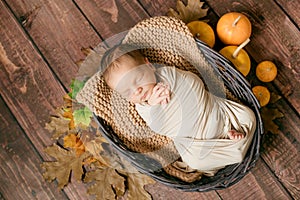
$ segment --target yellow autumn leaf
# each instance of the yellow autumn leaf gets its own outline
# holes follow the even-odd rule
[[[72,108],[74,102],[71,97],[67,94],[66,93],[63,97],[64,105],[65,108]]]
[[[69,129],[75,129],[75,123],[73,115],[72,110],[71,108],[67,108],[63,110],[62,116],[65,118],[69,119]]]
[[[169,9],[168,16],[176,17],[186,23],[186,24],[192,21],[198,20],[201,18],[205,17],[207,14],[208,9],[203,9],[202,7],[204,3],[199,0],[189,0],[187,1],[187,5],[186,7],[182,1],[178,0],[177,3],[176,7],[177,11],[171,8]]]
[[[64,139],[64,147],[67,148],[73,148],[75,151],[77,156],[78,156],[82,155],[85,151],[85,147],[83,143],[75,134],[71,133],[71,134],[65,136]]]

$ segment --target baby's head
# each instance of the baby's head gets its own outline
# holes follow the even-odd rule
[[[133,103],[141,103],[147,101],[151,94],[156,82],[155,69],[149,61],[142,55],[140,51],[130,46],[126,45],[120,45],[114,47],[105,53],[101,62],[101,66],[104,67],[103,74],[104,79],[109,87],[120,94],[129,101]]]

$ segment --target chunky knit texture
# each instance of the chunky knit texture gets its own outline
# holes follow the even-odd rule
[[[89,79],[85,86],[77,96],[77,100],[85,105],[97,115],[105,121],[111,127],[113,131],[126,146],[133,151],[143,153],[159,161],[166,171],[168,173],[187,182],[191,182],[200,178],[202,173],[200,172],[187,173],[183,170],[175,168],[171,164],[180,158],[180,157],[171,139],[153,132],[150,129],[136,111],[134,105],[124,99],[119,95],[111,90],[106,84],[100,72],[99,72]],[[168,17],[157,17],[147,19],[139,23],[129,31],[122,42],[137,46],[151,62],[175,66],[185,70],[189,70],[199,75],[199,71],[190,63],[194,63],[201,67],[201,74],[212,74],[212,69],[205,60],[204,57],[198,49],[192,36],[185,24],[177,19]]]
[[[102,72],[100,70],[88,80],[84,87],[77,95],[77,100],[85,105],[91,110],[112,130],[110,134],[117,136],[120,141],[132,152],[137,152],[154,159],[158,161],[163,169],[170,175],[186,182],[193,182],[198,180],[202,177],[202,173],[198,171],[186,171],[173,165],[180,157],[171,139],[153,132],[145,123],[136,111],[135,106],[110,89],[105,82],[102,76]],[[191,71],[200,76],[205,84],[208,90],[218,96],[224,97],[229,95],[230,99],[236,99],[225,87],[222,82],[215,73],[203,54],[198,48],[196,43],[192,35],[185,24],[181,21],[175,18],[161,16],[143,20],[133,27],[127,34],[121,43],[134,45],[142,51],[142,52],[151,62],[175,66],[181,69]]]

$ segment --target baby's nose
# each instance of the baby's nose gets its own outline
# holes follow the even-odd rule
[[[142,87],[138,87],[135,92],[135,93],[133,94],[138,95],[142,92],[143,88]]]

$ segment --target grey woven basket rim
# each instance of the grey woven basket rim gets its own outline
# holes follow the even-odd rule
[[[212,49],[202,42],[196,39],[196,42],[198,47],[204,55],[207,60],[222,78],[226,87],[240,100],[252,109],[256,115],[257,125],[252,142],[243,161],[241,163],[227,166],[219,171],[214,177],[203,177],[199,180],[192,183],[188,183],[180,180],[164,172],[162,168],[153,172],[147,168],[149,162],[157,162],[152,159],[147,157],[142,154],[138,154],[142,157],[137,157],[137,154],[129,149],[121,142],[111,129],[102,119],[95,115],[94,116],[104,136],[114,148],[135,166],[140,172],[148,175],[155,180],[171,187],[186,191],[201,191],[201,192],[226,188],[234,184],[239,181],[248,173],[250,169],[254,167],[256,162],[259,157],[259,153],[263,131],[263,124],[260,113],[260,107],[259,103],[251,90],[250,85],[243,75],[235,69],[230,61],[214,50]],[[146,159],[146,163],[142,164]]]

